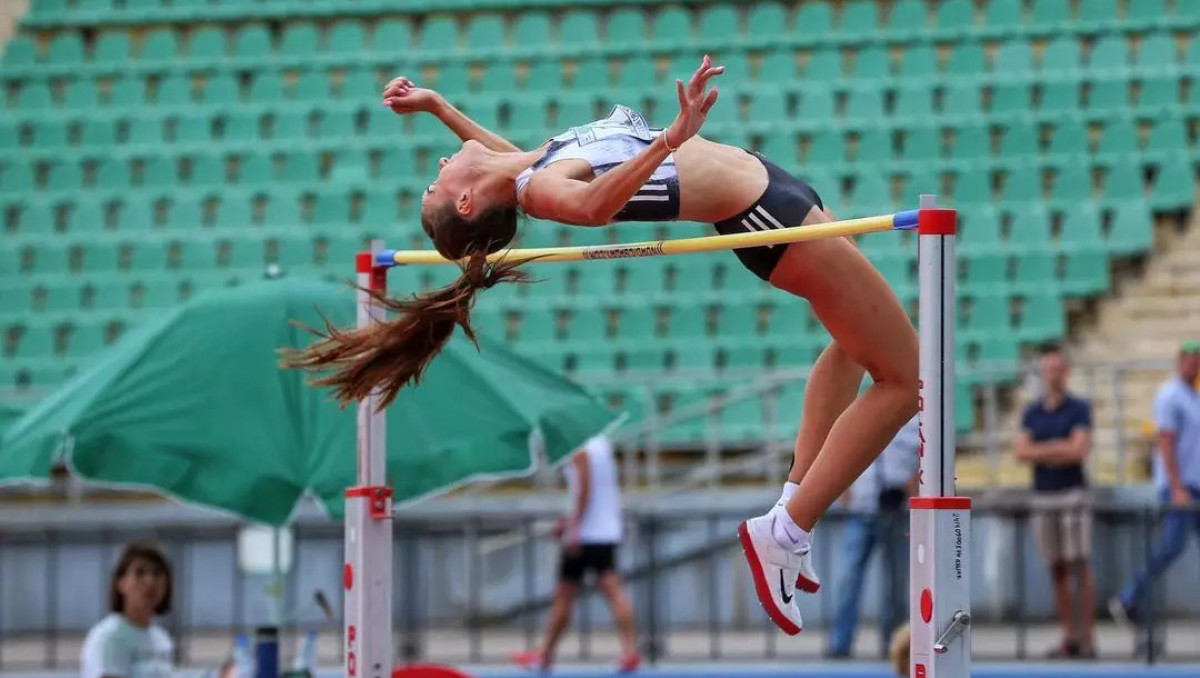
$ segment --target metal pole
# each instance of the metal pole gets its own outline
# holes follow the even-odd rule
[[[346,490],[345,527],[345,563],[343,575],[345,594],[344,637],[344,678],[389,678],[392,668],[392,555],[393,548],[392,491],[387,484],[386,467],[385,416],[379,409],[379,396],[376,391],[359,403],[357,414],[357,485]],[[377,266],[372,252],[360,252],[356,258],[357,280],[357,325],[362,328],[377,321],[378,305],[367,291],[386,292],[387,267]]]
[[[955,259],[956,211],[937,208],[934,195],[921,195],[918,217],[919,319],[919,353],[920,495],[911,499],[911,567],[910,612],[911,644],[910,675],[916,678],[966,678],[970,675],[969,536],[970,498],[955,496],[955,338]]]

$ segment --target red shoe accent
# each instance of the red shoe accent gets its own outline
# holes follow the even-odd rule
[[[788,635],[797,635],[802,629],[784,615],[775,604],[771,590],[761,566],[748,531],[747,522],[743,521],[738,528],[738,532],[745,556],[750,568],[759,600],[764,609],[775,624]]]
[[[619,663],[617,669],[619,673],[629,673],[637,670],[640,664],[640,655],[636,653],[624,656]]]
[[[545,657],[542,652],[535,650],[524,652],[514,653],[511,658],[514,663],[523,668],[531,670],[539,670],[547,668],[545,665]]]
[[[796,584],[796,588],[808,594],[814,594],[818,592],[820,588],[820,583],[806,578],[801,574],[798,574]]]

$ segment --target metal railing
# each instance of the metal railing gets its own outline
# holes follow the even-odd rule
[[[160,539],[174,564],[176,607],[162,622],[175,639],[180,666],[213,667],[229,655],[235,634],[268,622],[269,592],[265,582],[243,573],[237,565],[237,524],[177,524],[153,528],[97,530],[33,524],[0,535],[0,671],[75,669],[82,634],[103,614],[111,564],[122,543],[141,536]],[[845,566],[839,545],[849,513],[834,511],[821,523],[815,554],[816,568],[826,579],[820,595],[802,599],[806,631],[794,640],[781,635],[760,612],[733,533],[747,512],[737,507],[706,510],[689,505],[658,509],[669,501],[626,512],[627,535],[618,560],[635,606],[638,643],[647,661],[758,661],[812,659],[821,656]],[[554,542],[528,538],[548,512],[464,513],[443,516],[399,517],[395,523],[395,644],[397,661],[425,660],[452,663],[506,662],[510,653],[536,646],[556,576],[558,552]],[[1004,503],[986,502],[974,511],[971,568],[974,584],[974,655],[980,660],[1032,658],[1058,639],[1048,586],[1049,574],[1032,544],[1028,510],[1020,498]],[[1131,507],[1102,502],[1095,510],[1094,565],[1101,660],[1129,660],[1138,646],[1147,649],[1138,655],[1145,662],[1200,659],[1194,639],[1200,632],[1200,559],[1188,552],[1152,590],[1141,631],[1124,631],[1104,619],[1103,604],[1147,558],[1155,543],[1156,506]],[[326,619],[311,600],[321,590],[340,614],[342,527],[338,523],[302,521],[293,528],[292,569],[283,576],[285,653],[310,628],[322,633],[320,663],[333,666],[340,660],[337,621]],[[585,589],[559,662],[595,661],[615,654],[614,633],[602,600],[591,588]],[[875,596],[867,595],[859,636],[859,655],[875,658]],[[517,531],[527,537],[504,549],[482,550],[486,537]],[[714,503],[692,498],[695,505]]]

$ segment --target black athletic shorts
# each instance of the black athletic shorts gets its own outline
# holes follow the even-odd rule
[[[825,208],[820,198],[812,187],[773,163],[760,153],[748,151],[762,162],[768,173],[768,185],[761,197],[751,206],[736,216],[713,225],[720,234],[740,233],[779,228],[799,227],[813,207]],[[769,280],[771,273],[786,249],[787,245],[773,245],[733,250],[746,268],[764,280]]]
[[[572,583],[580,583],[588,571],[594,572],[596,576],[615,570],[617,544],[592,544],[581,544],[578,549],[572,553],[563,552],[560,563],[560,580]]]

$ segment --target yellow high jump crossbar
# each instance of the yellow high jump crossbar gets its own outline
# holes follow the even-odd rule
[[[676,239],[605,245],[501,250],[489,256],[489,261],[510,260],[557,262],[615,259],[685,254],[792,243],[889,230],[909,230],[917,227],[919,210],[910,210],[887,215],[845,220],[811,225],[798,228],[778,229]],[[454,263],[433,250],[382,250],[375,254],[374,265],[381,267],[396,265],[428,265]]]
[[[916,230],[918,239],[919,315],[919,496],[910,499],[910,611],[911,645],[909,674],[918,678],[959,678],[970,675],[970,498],[956,496],[954,469],[955,447],[955,309],[957,213],[936,206],[936,196],[921,195],[920,210],[792,228],[688,238],[596,246],[502,250],[488,259],[554,262],[649,257],[784,244],[889,230]],[[376,392],[360,402],[358,411],[357,484],[346,491],[344,588],[344,678],[388,678],[393,658],[391,617],[393,544],[391,491],[386,475],[386,425]],[[456,263],[431,250],[403,251],[384,249],[356,254],[358,328],[378,322],[376,293],[386,293],[388,270],[395,265]]]

